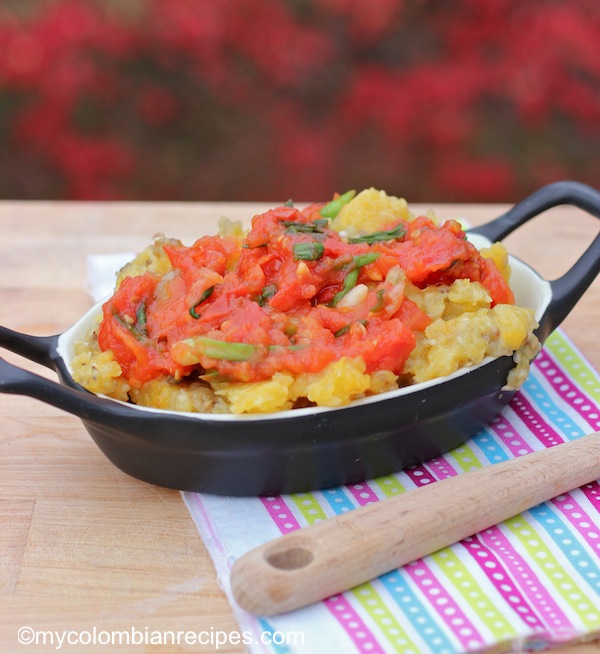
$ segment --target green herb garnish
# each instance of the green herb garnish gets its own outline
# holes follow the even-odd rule
[[[120,325],[129,331],[137,340],[141,340],[143,338],[147,338],[146,309],[145,303],[143,301],[136,310],[136,318],[134,322],[132,317],[126,314],[124,318],[117,313],[113,313],[114,317]]]
[[[359,275],[359,269],[364,266],[373,262],[379,258],[380,253],[365,253],[354,257],[350,264],[350,270],[344,279],[341,290],[335,294],[331,301],[329,306],[336,307],[339,302],[357,283]]]
[[[256,346],[250,344],[238,342],[228,342],[203,336],[197,336],[183,342],[189,343],[193,349],[198,349],[204,355],[211,358],[234,361],[246,361],[256,352]]]
[[[334,337],[337,338],[347,333],[353,323],[351,323],[343,327],[336,332],[334,333]],[[356,322],[366,327],[367,325],[368,327],[369,322],[368,320],[360,320]]]
[[[212,295],[214,289],[214,285],[205,290],[202,294],[198,301],[190,308],[189,312],[192,317],[196,319],[200,318],[200,314],[197,313],[195,309],[203,302],[207,299]]]
[[[197,362],[199,356],[206,356],[214,359],[234,361],[247,361],[257,352],[259,346],[247,343],[239,342],[230,342],[204,336],[196,336],[179,342],[186,345],[189,352]],[[302,344],[287,346],[275,345],[268,346],[268,352],[275,352],[281,349],[286,349],[290,351],[295,351],[303,349],[308,345]]]
[[[321,208],[320,215],[325,218],[335,218],[343,207],[354,198],[356,194],[356,190],[351,190],[341,195],[337,198],[331,201]]]
[[[324,244],[314,241],[309,242],[297,243],[293,244],[293,252],[295,260],[309,260],[313,261],[321,258],[324,251]]]
[[[355,268],[348,273],[343,280],[342,289],[334,295],[330,303],[330,307],[336,307],[337,305],[348,293],[356,284],[358,279],[359,273],[359,269]]]
[[[317,233],[322,234],[328,223],[328,219],[319,219],[311,222],[293,221],[282,221],[283,224],[288,232],[297,233]]]
[[[147,336],[146,306],[143,301],[138,307],[136,314],[136,324],[133,330],[142,336]]]
[[[365,243],[371,245],[376,242],[383,242],[391,240],[396,240],[402,238],[406,233],[406,228],[400,224],[393,229],[385,231],[379,231],[364,235],[355,237],[349,237],[348,242],[352,244]]]
[[[244,249],[255,249],[263,247],[266,247],[268,244],[268,242],[265,242],[252,247],[246,243],[245,243],[241,246],[243,250]]]
[[[309,344],[296,344],[287,346],[281,345],[273,345],[269,346],[269,352],[275,352],[283,350],[292,351],[298,351],[306,348]]]
[[[376,302],[370,310],[371,312],[376,313],[382,310],[384,306],[384,290],[382,289],[378,291],[377,292],[376,296],[377,298]]]
[[[263,306],[268,303],[268,301],[277,291],[277,287],[272,284],[263,287],[261,294],[258,296],[257,301],[259,306]]]
[[[353,267],[359,268],[374,262],[380,257],[380,253],[376,252],[370,252],[372,253],[367,253],[355,256],[353,260]]]

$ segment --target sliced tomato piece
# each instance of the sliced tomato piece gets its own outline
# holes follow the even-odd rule
[[[404,298],[399,310],[392,316],[398,319],[410,329],[413,331],[422,332],[433,320],[423,311],[419,307],[416,303],[407,298]]]
[[[481,257],[481,283],[489,292],[492,298],[492,306],[496,304],[514,304],[515,300],[514,295],[508,284],[498,269],[494,261],[491,259]]]

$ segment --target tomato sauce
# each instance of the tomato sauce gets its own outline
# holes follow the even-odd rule
[[[171,243],[163,247],[173,269],[161,276],[148,272],[136,277],[127,277],[103,308],[103,318],[97,335],[101,350],[111,349],[122,368],[124,377],[133,387],[165,374],[179,380],[192,375],[217,374],[229,381],[258,381],[271,378],[276,372],[317,372],[341,356],[362,357],[368,373],[385,369],[401,375],[405,361],[416,344],[416,337],[432,320],[403,293],[405,279],[422,289],[432,284],[448,284],[461,277],[482,283],[495,303],[514,303],[513,295],[492,259],[485,259],[466,239],[460,224],[450,220],[440,226],[425,217],[389,224],[384,231],[348,239],[330,227],[332,223],[319,212],[324,205],[312,205],[302,210],[285,205],[255,216],[246,238],[206,236],[188,247]]]

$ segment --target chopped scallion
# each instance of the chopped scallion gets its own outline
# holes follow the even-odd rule
[[[250,344],[238,342],[228,342],[203,336],[199,336],[189,339],[192,348],[196,348],[202,352],[202,354],[210,358],[234,361],[246,361],[253,355],[256,350],[256,346]]]
[[[331,301],[330,306],[335,307],[339,302],[356,284],[358,279],[359,273],[359,269],[355,268],[349,272],[346,276],[343,281],[342,288],[339,292],[335,294]]]
[[[335,218],[343,207],[345,205],[353,199],[356,194],[354,189],[343,194],[331,201],[321,208],[320,215],[325,218]]]
[[[263,306],[268,303],[268,301],[277,291],[277,287],[272,284],[264,287],[261,293],[257,299],[259,306]]]
[[[350,327],[350,325],[346,325],[334,333],[334,337],[337,338],[345,334],[349,331]]]
[[[136,324],[133,330],[147,337],[146,307],[145,302],[141,302],[136,312]]]
[[[376,252],[372,252],[363,254],[355,256],[353,262],[355,267],[359,268],[374,262],[380,257],[380,253]]]
[[[348,242],[352,244],[366,243],[370,245],[376,242],[383,242],[391,240],[396,240],[402,238],[406,233],[406,228],[401,224],[390,230],[374,232],[369,234],[349,238]]]
[[[328,221],[325,219],[320,219],[311,222],[293,221],[282,221],[283,224],[288,232],[297,233],[317,233],[322,234],[327,225]]]
[[[298,351],[304,349],[309,346],[306,344],[297,344],[295,345],[284,346],[282,345],[273,345],[269,346],[269,351],[271,353],[283,350],[292,351]]]
[[[385,290],[381,289],[376,294],[377,298],[376,302],[370,310],[371,312],[376,313],[382,310],[384,306],[384,291]]]
[[[205,290],[202,294],[198,301],[190,308],[189,312],[192,317],[196,319],[200,318],[200,314],[196,313],[196,308],[203,302],[207,299],[212,295],[214,289],[214,285]]]
[[[126,329],[138,340],[147,337],[146,312],[145,303],[142,302],[137,308],[135,322],[132,317],[126,314],[122,316],[115,312],[113,315],[117,322]]]
[[[323,244],[315,241],[296,243],[293,246],[293,252],[295,260],[312,260],[310,261],[318,260],[323,255],[324,249]]]
[[[334,333],[334,337],[337,338],[345,334],[349,331],[352,324],[352,323],[349,324],[343,327],[336,332]],[[367,320],[360,320],[355,324],[359,324],[365,327],[367,327],[369,323],[369,321]]]
[[[337,306],[341,299],[347,295],[350,290],[356,286],[359,274],[359,269],[364,266],[374,262],[379,258],[380,253],[367,253],[355,256],[350,264],[351,269],[350,270],[344,279],[342,288],[339,292],[335,294],[330,303],[331,308]]]
[[[142,302],[139,306],[136,312],[136,317],[137,325],[141,326],[145,326],[146,324],[146,310],[145,303]]]

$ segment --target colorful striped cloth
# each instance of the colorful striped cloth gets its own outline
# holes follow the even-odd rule
[[[454,654],[470,652],[539,651],[561,643],[600,636],[600,485],[598,481],[549,501],[488,530],[338,596],[295,612],[266,619],[253,616],[236,607],[230,592],[229,573],[234,561],[248,550],[289,531],[424,484],[535,451],[600,430],[600,377],[560,329],[548,339],[522,389],[498,418],[466,444],[438,458],[396,474],[326,491],[265,498],[231,498],[193,493],[181,494],[213,559],[220,582],[230,600],[248,650],[254,654],[322,654],[327,651],[342,654]],[[112,289],[115,271],[132,258],[132,253],[89,256],[87,290],[96,301]]]
[[[181,494],[215,563],[219,580],[230,600],[236,617],[249,642],[249,651],[298,654],[347,653],[455,654],[460,652],[541,650],[556,644],[600,635],[600,484],[596,482],[556,498],[489,529],[338,596],[297,611],[266,619],[249,615],[235,605],[230,592],[229,572],[234,561],[244,553],[268,540],[323,519],[444,478],[535,451],[600,430],[600,378],[561,330],[555,331],[534,363],[530,376],[512,402],[492,424],[462,446],[445,455],[399,473],[353,485],[316,492],[264,498],[231,498],[192,493]]]

